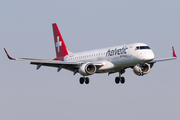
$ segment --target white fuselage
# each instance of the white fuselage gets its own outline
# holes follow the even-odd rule
[[[133,44],[129,44],[118,46],[94,50],[83,52],[75,53],[64,57],[64,61],[84,62],[90,62],[94,64],[103,64],[103,66],[98,69],[97,73],[112,72],[117,70],[120,68],[128,67],[143,63],[146,63],[154,59],[154,55],[153,51],[149,48],[147,44],[141,43],[135,43]]]

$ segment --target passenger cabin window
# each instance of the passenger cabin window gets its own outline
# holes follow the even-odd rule
[[[150,49],[150,47],[148,46],[137,46],[135,50],[139,50],[146,49]]]

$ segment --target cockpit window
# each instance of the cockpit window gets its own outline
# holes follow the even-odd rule
[[[150,49],[150,47],[148,46],[140,46],[140,49]]]
[[[135,50],[141,49],[140,48],[138,45]]]
[[[150,49],[150,47],[148,46],[137,46],[135,50],[139,50],[146,49]]]

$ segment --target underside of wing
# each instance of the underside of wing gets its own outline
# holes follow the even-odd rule
[[[51,61],[45,62],[40,62],[42,61],[38,62],[30,62],[30,64],[35,65],[37,65],[37,71],[41,66],[54,67],[58,68],[57,71],[58,72],[63,68],[68,70],[73,71],[77,69],[78,69],[81,64],[77,62],[65,62],[57,61],[53,61],[49,62]]]

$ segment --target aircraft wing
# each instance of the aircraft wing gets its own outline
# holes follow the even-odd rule
[[[84,62],[74,62],[62,61],[54,60],[40,59],[24,58],[12,58],[8,53],[4,47],[5,52],[7,56],[10,60],[22,61],[26,62],[30,62],[30,64],[35,65],[37,65],[37,69],[36,67],[37,70],[42,66],[54,67],[58,68],[57,71],[58,72],[63,68],[71,71],[74,72],[75,75],[77,73],[79,68],[83,63]],[[93,64],[98,67],[103,66],[103,64],[97,63]]]
[[[7,52],[5,48],[4,49],[8,58],[11,60],[21,61],[30,62],[30,64],[32,64],[37,65],[37,69],[38,69],[42,66],[57,67],[58,67],[58,72],[62,69],[60,68],[64,68],[72,71],[73,70],[75,69],[73,68],[77,68],[83,63],[79,62],[72,62],[62,61],[52,60],[40,59],[24,58],[12,58]]]
[[[159,59],[155,59],[149,62],[151,64],[155,64],[153,63],[165,61],[172,60],[176,59],[177,57],[175,53],[174,47],[172,47],[173,55],[173,57],[163,58]]]

